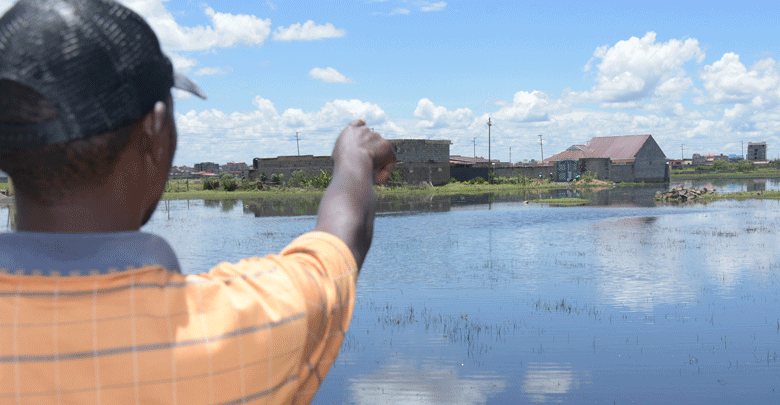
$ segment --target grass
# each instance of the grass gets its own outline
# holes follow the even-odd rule
[[[490,193],[501,193],[508,194],[521,191],[540,191],[569,188],[578,189],[604,187],[604,184],[586,184],[546,183],[523,186],[516,184],[478,184],[450,183],[445,185],[433,187],[413,186],[390,187],[384,186],[375,186],[375,193],[379,196],[405,197],[411,196],[452,195],[472,195]],[[303,196],[321,196],[325,189],[267,186],[266,190],[258,190],[253,187],[248,190],[238,190],[230,192],[222,190],[202,190],[202,182],[198,180],[191,180],[187,186],[184,180],[170,180],[162,199],[213,199],[256,198]]]
[[[560,198],[558,199],[544,199],[528,200],[529,203],[542,203],[551,205],[556,206],[572,206],[585,205],[590,201],[586,199],[576,198]]]
[[[725,179],[734,178],[780,178],[780,169],[770,168],[761,168],[752,171],[742,172],[731,171],[723,172],[688,170],[683,171],[675,170],[671,172],[671,179],[716,179],[721,178]]]
[[[699,201],[729,200],[765,199],[780,199],[780,191],[748,191],[744,192],[740,192],[720,194],[710,194],[699,197]]]

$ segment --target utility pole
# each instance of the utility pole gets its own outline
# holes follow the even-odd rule
[[[298,156],[300,156],[299,141],[299,133],[300,132],[296,131],[296,140],[297,152]]]
[[[490,117],[489,118],[488,122],[489,136],[489,155],[488,159],[489,171],[492,175],[492,170],[493,170],[492,166],[491,157],[491,146],[490,135],[490,131],[492,124]]]
[[[476,137],[473,138],[474,153],[474,157],[476,160]]]
[[[681,160],[684,160],[684,144],[681,144]]]
[[[509,161],[510,165],[512,163],[511,152],[512,149],[510,145],[509,150]]]
[[[538,135],[540,139],[539,141],[541,150],[541,161],[545,160],[544,159],[543,156],[543,135],[541,134]]]

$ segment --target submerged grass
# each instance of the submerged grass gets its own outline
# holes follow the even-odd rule
[[[590,201],[586,199],[576,198],[559,198],[557,199],[543,199],[529,200],[528,203],[542,203],[551,205],[556,206],[572,206],[585,205]]]
[[[699,198],[699,201],[705,201],[705,202],[717,200],[735,200],[758,199],[780,199],[780,191],[746,191],[740,192],[718,194],[712,194],[704,195]]]

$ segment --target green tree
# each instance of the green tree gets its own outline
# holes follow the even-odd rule
[[[722,171],[729,170],[730,166],[728,162],[724,160],[715,160],[712,165],[712,169],[716,171]]]

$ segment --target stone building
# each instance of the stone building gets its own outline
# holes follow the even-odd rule
[[[219,164],[212,162],[203,162],[201,163],[196,163],[194,166],[194,171],[198,172],[213,173],[218,173],[220,172],[220,168]]]
[[[259,179],[263,173],[268,180],[274,174],[282,174],[287,179],[291,178],[293,172],[303,170],[309,177],[319,175],[321,169],[328,173],[332,173],[333,165],[333,159],[329,156],[298,155],[294,156],[281,156],[273,158],[254,158],[252,169],[249,173],[250,179]]]
[[[767,161],[767,147],[766,142],[748,142],[748,149],[746,159],[753,161]]]
[[[414,184],[428,182],[434,185],[448,184],[450,178],[449,159],[449,150],[450,140],[431,140],[397,139],[389,140],[394,150],[397,162],[395,168],[399,171],[404,182]],[[331,174],[333,167],[333,159],[329,156],[321,156],[306,155],[302,156],[281,156],[273,158],[255,158],[249,174],[249,179],[259,179],[263,173],[268,180],[274,174],[283,174],[286,179],[290,179],[293,172],[304,170],[308,176],[315,176],[320,174],[320,169]]]
[[[617,182],[660,182],[669,181],[670,174],[666,156],[651,135],[629,135],[625,136],[593,137],[586,145],[574,145],[562,152],[545,159],[544,162],[556,162],[555,180],[560,181],[570,180],[580,173],[594,173],[599,179]]]
[[[451,142],[447,140],[409,139],[394,139],[389,141],[393,147],[396,158],[396,168],[400,173],[404,182],[411,184],[417,184],[425,182],[435,185],[447,184],[450,180],[450,162],[449,149]]]

